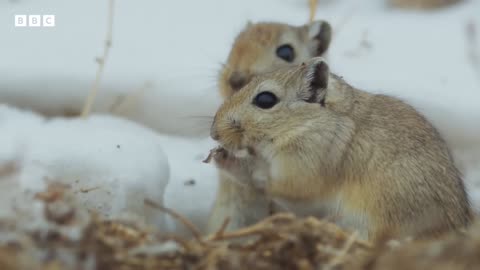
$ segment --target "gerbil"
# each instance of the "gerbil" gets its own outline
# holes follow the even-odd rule
[[[300,63],[316,56],[325,56],[332,38],[332,29],[329,23],[321,19],[302,26],[294,26],[286,24],[269,22],[255,23],[249,23],[236,38],[233,44],[226,63],[220,71],[218,83],[221,96],[226,99],[243,87],[253,76],[271,71],[277,68]],[[241,220],[231,220],[227,229],[239,227],[254,223],[271,212],[271,202],[261,195],[261,192],[249,185],[245,185],[245,181],[240,181],[224,170],[219,170],[219,185],[214,206],[210,214],[207,231],[212,232],[218,230],[226,218],[233,212],[244,212]],[[250,211],[252,205],[256,206],[255,210]],[[233,200],[236,204],[227,204]],[[265,205],[261,209],[259,205]]]
[[[468,225],[472,219],[472,212],[460,173],[455,166],[446,144],[435,128],[412,107],[397,99],[384,95],[375,95],[352,87],[341,78],[329,72],[329,68],[324,59],[317,57],[304,64],[285,68],[255,77],[247,85],[224,102],[217,112],[211,130],[211,135],[230,153],[250,152],[253,157],[264,162],[258,165],[254,162],[237,162],[237,166],[243,166],[247,169],[233,170],[220,159],[216,160],[218,166],[238,179],[251,179],[252,184],[246,184],[252,193],[241,190],[240,196],[230,196],[215,206],[228,212],[233,224],[239,224],[265,213],[264,199],[269,198],[299,215],[335,216],[339,225],[358,232],[364,239],[377,240],[386,237],[414,237],[433,236]],[[245,204],[235,202],[239,198],[249,198],[249,209],[235,210]],[[228,158],[243,160],[240,155]],[[256,199],[260,204],[255,207]]]
[[[221,70],[218,83],[221,95],[225,98],[230,96],[245,85],[249,81],[252,76],[273,70],[279,67],[291,64],[297,64],[316,56],[320,56],[324,55],[328,48],[332,37],[332,30],[330,24],[325,21],[320,20],[301,26],[294,26],[286,24],[276,23],[258,23],[254,24],[250,23],[239,33],[234,42],[228,57],[227,62]]]

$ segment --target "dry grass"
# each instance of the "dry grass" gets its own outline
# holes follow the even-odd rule
[[[156,231],[132,221],[124,220],[105,220],[91,213],[81,221],[79,212],[86,211],[69,199],[67,187],[53,184],[47,191],[37,195],[37,199],[45,203],[45,221],[49,223],[48,229],[28,231],[15,226],[15,222],[0,219],[0,270],[33,269],[51,270],[56,269],[221,269],[345,269],[359,270],[398,269],[475,269],[480,266],[480,226],[474,226],[466,232],[453,233],[442,239],[417,241],[391,242],[375,246],[370,243],[358,239],[356,234],[344,231],[331,223],[311,217],[299,218],[287,213],[280,213],[269,217],[252,226],[236,231],[224,232],[224,225],[217,233],[207,236],[201,235],[198,230],[183,217],[172,211],[147,200],[148,204],[174,216],[192,230],[194,237],[189,239]],[[80,237],[71,237],[64,232],[83,224]],[[12,234],[16,237],[4,237]]]
[[[113,22],[114,14],[114,0],[109,0],[108,19],[106,36],[103,53],[102,57],[96,59],[98,64],[98,68],[96,74],[95,80],[85,102],[81,115],[84,118],[88,117],[91,111],[97,95],[98,90],[105,66],[106,61],[107,61],[110,49],[112,45]]]
[[[336,269],[340,267],[353,266],[364,259],[372,248],[370,244],[357,238],[355,234],[351,234],[343,231],[333,224],[313,218],[299,219],[290,214],[278,214],[270,217],[253,226],[236,231],[224,232],[224,225],[217,233],[203,237],[198,230],[184,218],[172,211],[147,200],[147,204],[171,215],[180,220],[192,230],[194,237],[190,239],[162,233],[129,221],[101,219],[93,213],[89,213],[88,224],[82,230],[81,237],[73,240],[64,232],[86,222],[78,220],[79,214],[83,209],[69,200],[68,187],[53,184],[47,191],[37,194],[36,198],[45,203],[45,219],[50,225],[36,231],[27,231],[15,226],[15,222],[0,221],[0,235],[14,234],[10,240],[0,245],[0,270],[23,269],[33,266],[37,269],[244,269],[248,268],[261,269],[315,269],[321,265]]]
[[[313,22],[315,18],[317,6],[318,6],[318,0],[309,0],[309,22]]]

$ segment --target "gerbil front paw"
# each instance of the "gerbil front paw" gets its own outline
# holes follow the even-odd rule
[[[245,158],[244,156],[235,154],[227,150],[222,147],[218,147],[211,150],[209,156],[203,162],[209,163],[213,159],[216,167],[228,173],[238,180],[242,181],[244,183],[253,181],[252,174],[255,169],[255,160],[253,156],[252,157],[249,151]]]
[[[213,158],[214,161],[216,166],[220,169],[229,170],[239,165],[239,163],[238,159],[221,146],[220,146],[210,150],[208,157],[202,162],[209,163],[210,163]]]
[[[222,147],[218,147],[211,150],[209,156],[203,161],[208,163],[213,159],[217,168],[222,170],[232,176],[236,180],[244,184],[249,184],[259,189],[265,189],[265,184],[268,180],[268,165],[264,160],[255,155],[254,151],[250,149],[246,149],[246,154],[233,153],[228,151]]]

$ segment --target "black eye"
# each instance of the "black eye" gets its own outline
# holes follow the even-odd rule
[[[287,44],[286,44],[278,47],[276,51],[276,55],[280,58],[288,62],[292,62],[293,61],[295,56],[294,54],[294,50],[291,45]]]
[[[270,92],[260,92],[254,99],[253,104],[258,107],[264,109],[268,109],[273,107],[278,101],[277,97],[272,93]]]

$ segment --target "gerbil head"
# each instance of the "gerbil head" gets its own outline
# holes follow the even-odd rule
[[[219,81],[220,92],[223,98],[227,98],[247,84],[253,76],[292,64],[299,64],[311,58],[324,55],[330,44],[332,32],[330,24],[325,21],[319,20],[299,27],[278,23],[258,23],[254,24],[249,22],[243,31],[236,37],[226,63],[220,72]]]
[[[336,88],[337,77],[330,74],[328,65],[322,57],[316,57],[305,63],[298,65],[286,67],[254,77],[241,91],[237,92],[224,102],[217,112],[211,128],[211,136],[227,149],[234,152],[251,148],[261,152],[264,147],[273,143],[277,145],[290,140],[298,139],[305,132],[310,132],[312,128],[312,123],[315,122],[315,129],[320,125],[322,129],[335,129],[335,122],[332,116],[335,112],[330,107],[335,105],[341,99]]]

